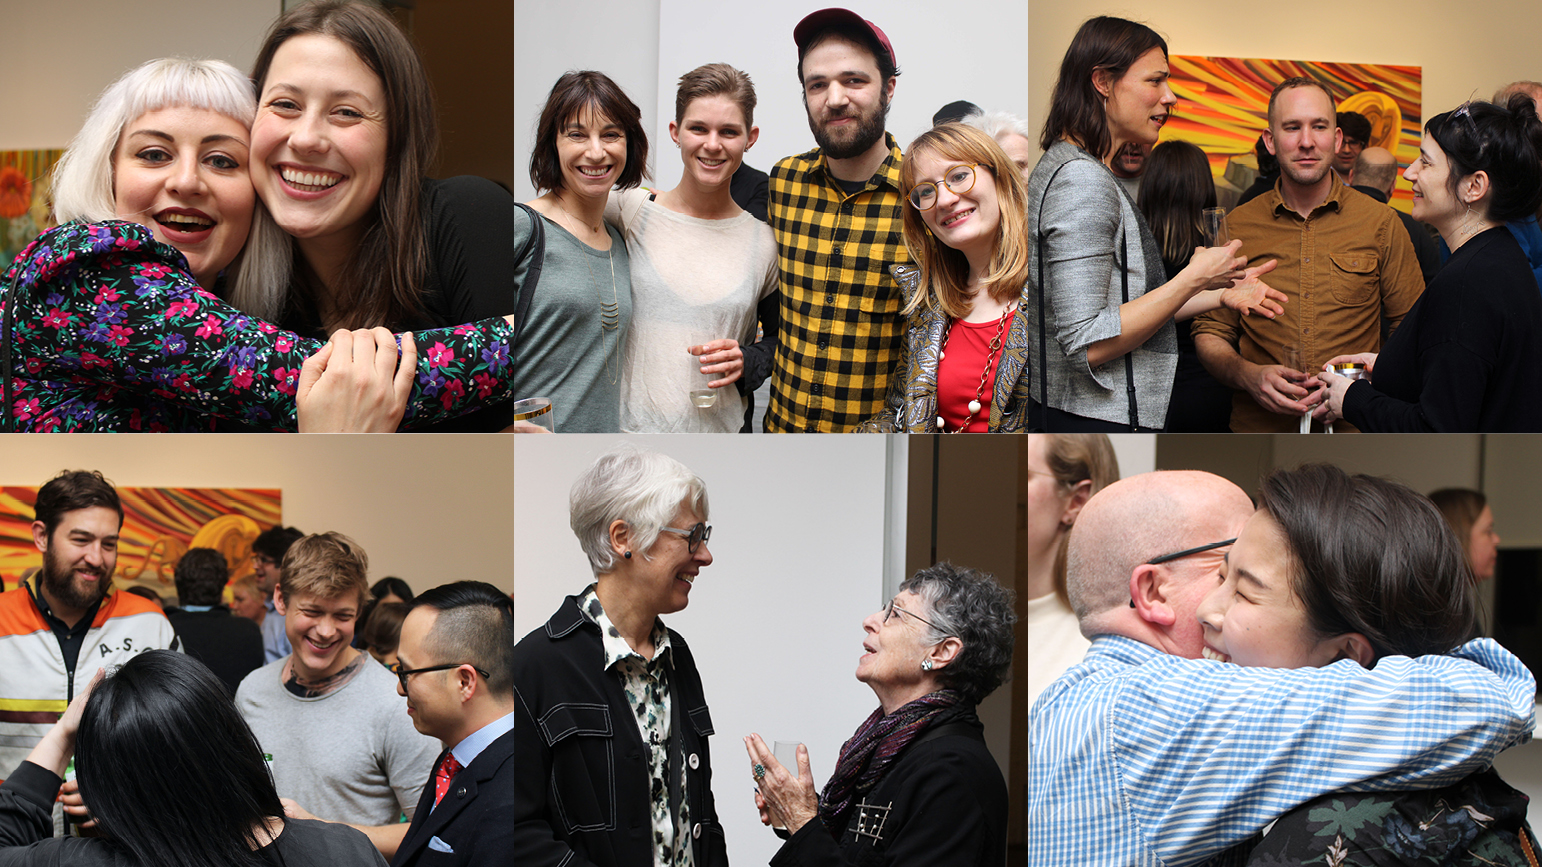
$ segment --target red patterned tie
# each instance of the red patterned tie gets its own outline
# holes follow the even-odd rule
[[[462,769],[452,752],[447,752],[438,766],[435,776],[435,798],[434,805],[437,806],[448,790],[452,778]]]

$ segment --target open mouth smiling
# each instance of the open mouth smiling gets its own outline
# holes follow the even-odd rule
[[[315,170],[307,171],[280,165],[278,172],[285,183],[294,188],[306,192],[319,192],[329,189],[344,180],[345,176],[339,173],[319,171]]]

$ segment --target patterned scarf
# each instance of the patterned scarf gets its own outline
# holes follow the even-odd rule
[[[829,833],[839,842],[846,828],[856,797],[871,790],[882,777],[895,759],[921,734],[930,727],[964,716],[969,709],[961,706],[961,693],[945,689],[919,698],[885,715],[881,707],[875,710],[842,747],[837,764],[820,798],[819,815]]]

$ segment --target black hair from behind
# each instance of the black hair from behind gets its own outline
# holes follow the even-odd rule
[[[88,699],[77,736],[76,763],[82,796],[108,841],[132,863],[148,867],[226,867],[267,863],[255,852],[254,826],[284,814],[259,744],[233,703],[223,682],[198,660],[174,651],[149,650],[135,656],[99,684]]]
[[[420,594],[412,601],[411,608],[427,607],[438,611],[438,617],[428,638],[429,652],[439,657],[438,663],[470,663],[488,672],[488,690],[494,696],[513,696],[513,652],[514,644],[512,599],[497,588],[485,582],[461,581],[435,587]]]

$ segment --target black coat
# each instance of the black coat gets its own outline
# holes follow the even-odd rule
[[[1006,860],[1007,789],[997,764],[985,745],[982,726],[973,715],[924,733],[906,749],[865,797],[867,804],[889,808],[880,825],[875,818],[863,821],[856,807],[838,844],[820,819],[814,818],[790,837],[769,863],[775,867],[1003,867]],[[857,834],[859,821],[870,834]]]
[[[648,765],[633,711],[629,708],[619,673],[603,669],[604,654],[600,629],[580,613],[576,597],[569,596],[545,626],[530,633],[516,645],[514,655],[515,720],[514,727],[516,760],[512,863],[525,867],[630,867],[653,864],[653,837],[650,814]],[[687,796],[693,825],[689,830],[696,867],[727,867],[727,851],[713,801],[707,738],[713,731],[695,661],[683,639],[670,629],[672,717],[688,760]],[[671,757],[670,778],[680,774]]]
[[[250,673],[265,664],[261,629],[255,621],[233,615],[225,605],[217,605],[207,611],[192,612],[176,608],[168,609],[165,613],[182,642],[183,651],[208,666],[226,685],[233,697],[241,681]]]
[[[501,867],[508,864],[513,826],[507,821],[514,803],[514,732],[509,732],[498,737],[452,779],[444,797],[436,808],[433,803],[435,788],[432,776],[424,788],[412,822],[392,861],[392,867],[429,867],[433,865],[468,867]],[[435,837],[454,851],[446,852],[429,845]],[[436,770],[445,756],[442,752],[433,765]]]

